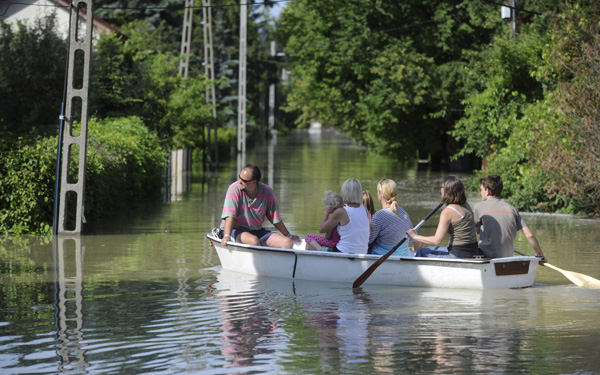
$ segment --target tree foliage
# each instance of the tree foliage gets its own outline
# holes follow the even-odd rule
[[[133,208],[137,205],[144,203],[160,201],[160,194],[163,181],[164,165],[166,164],[167,152],[160,144],[160,140],[138,117],[125,118],[93,119],[89,122],[87,171],[86,176],[86,218],[91,219]]]
[[[16,28],[0,19],[0,130],[10,131],[17,134],[26,132],[35,126],[58,125],[65,78],[66,42],[57,35],[54,15],[36,20],[33,25],[29,26],[19,23]]]
[[[100,120],[93,119],[89,122],[86,179],[85,216],[89,220],[133,208],[137,205],[153,201],[159,201],[163,178],[163,171],[167,155],[157,136],[146,127],[138,117]],[[55,186],[57,138],[32,132],[15,140],[5,138],[0,140],[0,188],[0,234],[50,233],[52,228]],[[75,162],[70,165],[73,172],[77,170],[79,164]]]
[[[481,158],[487,158],[506,146],[509,138],[515,131],[516,124],[523,115],[523,111],[530,105],[541,99],[544,93],[543,89],[546,82],[536,78],[535,73],[538,68],[543,62],[542,56],[547,37],[545,32],[533,32],[521,34],[517,40],[507,39],[504,34],[496,38],[489,48],[480,53],[479,73],[484,80],[485,84],[480,91],[472,93],[465,98],[465,112],[463,117],[458,120],[451,134],[457,139],[466,141],[463,147],[455,156],[474,154]]]
[[[128,53],[132,54],[137,49],[152,48],[160,53],[179,56],[184,10],[184,0],[153,0],[149,2],[142,2],[135,0],[102,0],[97,2],[97,14],[118,27],[126,37],[130,37],[135,29],[142,29],[147,37],[144,44],[130,44]],[[213,25],[214,70],[217,79],[216,98],[218,105],[218,124],[222,127],[234,128],[237,126],[239,45],[240,2],[233,0],[217,0],[212,2],[211,10]],[[251,134],[262,120],[267,99],[265,95],[268,84],[276,79],[277,67],[269,53],[268,34],[272,27],[272,20],[266,15],[266,9],[273,6],[273,0],[254,4],[251,0],[248,5],[247,42],[247,120]],[[204,55],[203,11],[201,2],[197,1],[193,9],[192,42],[190,48],[190,78],[198,77],[204,74]],[[135,100],[139,100],[139,95],[127,96],[131,93],[117,85],[121,89],[114,98],[114,102],[121,102],[121,107],[128,106]],[[132,67],[123,70],[124,75],[118,79],[126,83],[135,72]],[[104,55],[106,59],[121,59],[118,50],[105,44],[104,48],[111,48],[113,55]],[[161,48],[155,48],[155,40],[160,40]],[[105,77],[104,72],[98,72],[98,78]],[[107,62],[111,65],[123,63],[117,61]],[[139,64],[137,60],[131,61],[131,65]],[[155,103],[151,102],[146,105],[151,108]],[[141,115],[147,122],[147,116],[137,113]],[[160,108],[163,103],[156,103]]]
[[[553,4],[543,16],[534,16],[520,31],[515,40],[496,39],[481,59],[484,85],[481,90],[467,97],[465,116],[458,122],[453,135],[466,140],[462,153],[475,153],[486,159],[488,168],[478,174],[496,173],[503,176],[507,196],[519,209],[589,214],[597,217],[600,213],[600,173],[598,137],[600,133],[600,97],[597,90],[600,80],[597,66],[600,59],[599,34],[599,5],[595,2],[585,0],[567,3]]]
[[[165,24],[153,30],[146,23],[139,21],[122,26],[122,34],[103,35],[99,41],[95,55],[92,84],[91,113],[101,118],[135,116],[140,118],[165,142],[173,147],[203,147],[202,137],[196,135],[202,133],[205,126],[212,123],[210,108],[205,99],[205,89],[207,82],[203,74],[192,76],[187,79],[178,74],[179,58],[173,51],[173,46],[164,36],[169,29]]]
[[[406,159],[414,157],[416,149],[421,148],[438,157],[446,157],[448,152],[445,136],[462,112],[462,98],[479,83],[470,73],[469,63],[488,42],[501,23],[490,16],[496,9],[478,2],[462,1],[441,2],[432,0],[419,2],[360,2],[328,1],[322,2],[298,1],[290,3],[282,14],[281,24],[287,41],[286,50],[294,60],[294,84],[289,99],[289,110],[300,110],[299,125],[305,125],[312,121],[319,121],[340,129],[378,152]]]
[[[550,177],[545,187],[549,201],[543,208],[550,210],[562,210],[568,212],[581,212],[600,217],[600,93],[598,89],[600,85],[600,3],[593,1],[582,1],[563,8],[561,12],[553,15],[552,47],[548,49],[547,54],[550,68],[542,73],[552,73],[557,79],[558,85],[552,93],[556,105],[551,109],[562,114],[560,124],[552,123],[541,123],[536,130],[537,140],[532,150],[532,157],[539,161],[539,165]]]
[[[50,233],[51,229],[55,174],[57,137],[47,137],[33,131],[13,141],[6,137],[0,140],[0,193],[0,234],[9,233],[13,234],[32,233]]]
[[[171,27],[181,29],[182,23],[183,8],[184,0],[94,0],[94,11],[96,16],[113,25],[124,25],[138,21],[142,21],[152,29],[161,28],[165,24]],[[169,36],[177,41],[174,33]],[[180,29],[178,35],[181,35]]]

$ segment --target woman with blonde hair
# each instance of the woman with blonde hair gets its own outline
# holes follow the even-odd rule
[[[373,216],[371,223],[371,231],[369,239],[369,247],[372,254],[380,255],[384,255],[404,238],[406,232],[413,227],[410,217],[404,209],[398,205],[397,196],[397,186],[394,180],[388,179],[383,179],[377,183],[377,197],[382,206],[382,210],[377,211]],[[396,256],[413,256],[409,251],[408,243],[397,249],[393,254]],[[419,243],[414,243],[415,248],[419,249]]]
[[[350,178],[343,183],[341,191],[344,206],[335,210],[330,216],[326,210],[320,224],[319,229],[319,233],[327,233],[336,228],[340,237],[339,243],[329,251],[356,254],[366,254],[368,249],[369,227],[369,220],[367,210],[362,204],[362,187],[359,181],[354,178]]]

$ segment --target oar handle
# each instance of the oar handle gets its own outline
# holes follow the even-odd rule
[[[407,233],[402,240],[398,243],[384,255],[382,256],[375,262],[362,274],[357,278],[353,284],[353,288],[357,288],[361,286],[366,280],[379,266],[381,264],[395,252],[397,248],[403,244],[408,237]],[[437,207],[432,210],[425,218],[414,227],[415,230],[421,227],[444,203],[440,203]]]
[[[414,228],[415,231],[421,227],[431,216],[435,214],[440,207],[443,206],[443,203],[441,203],[435,208],[422,220],[417,224]],[[405,236],[408,237],[408,236],[409,235]]]

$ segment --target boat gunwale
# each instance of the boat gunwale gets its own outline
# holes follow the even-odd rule
[[[366,254],[353,254],[325,252],[313,250],[290,249],[256,245],[242,244],[244,243],[229,242],[225,247],[227,248],[232,247],[258,251],[285,253],[293,254],[302,256],[304,255],[330,257],[339,257],[351,260],[359,259],[362,260],[376,260],[380,258],[380,255]],[[387,260],[418,262],[432,262],[470,264],[482,264],[524,261],[539,261],[539,258],[532,256],[515,256],[502,258],[464,259],[431,258],[419,257],[410,257],[390,256]],[[210,240],[220,244],[219,238],[210,233],[205,236]]]

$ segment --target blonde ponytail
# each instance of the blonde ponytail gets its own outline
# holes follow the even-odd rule
[[[390,205],[393,213],[397,215],[399,215],[397,211],[398,202],[397,201],[396,197],[392,197],[392,198],[388,200],[388,202]]]

